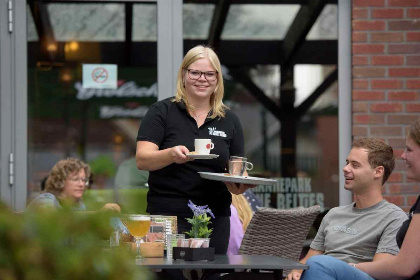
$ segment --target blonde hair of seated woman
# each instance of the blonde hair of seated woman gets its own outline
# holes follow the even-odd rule
[[[247,200],[243,194],[238,195],[232,194],[232,205],[237,209],[238,215],[243,227],[243,231],[245,232],[249,224],[253,214],[252,210]]]

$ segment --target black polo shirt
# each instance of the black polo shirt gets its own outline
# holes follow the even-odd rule
[[[231,195],[223,182],[202,179],[197,172],[202,171],[220,173],[226,172],[229,156],[244,156],[244,142],[243,131],[238,118],[232,111],[227,110],[224,118],[207,118],[202,126],[198,128],[195,119],[189,115],[183,102],[173,102],[168,98],[152,105],[141,123],[136,141],[148,141],[156,144],[161,150],[180,145],[186,146],[190,151],[194,151],[194,139],[198,138],[211,139],[214,144],[214,148],[210,153],[220,155],[215,159],[196,160],[181,164],[174,163],[159,170],[151,171],[149,177],[149,187],[147,212],[152,213],[161,213],[188,214],[192,213],[187,204],[190,199],[197,205],[208,205],[215,215],[230,216]]]

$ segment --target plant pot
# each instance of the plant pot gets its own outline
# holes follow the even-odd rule
[[[208,248],[209,246],[210,239],[208,238],[190,238],[189,241],[189,247],[192,248]]]
[[[204,248],[192,248],[174,247],[173,250],[173,259],[181,259],[187,261],[208,260],[210,261],[215,259],[215,249],[214,247]]]

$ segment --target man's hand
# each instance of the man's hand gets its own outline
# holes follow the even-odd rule
[[[298,270],[292,270],[287,276],[285,279],[288,280],[299,280],[301,277],[302,271]]]
[[[230,192],[236,195],[242,194],[243,193],[249,188],[257,187],[255,186],[257,185],[243,184],[236,183],[230,182],[225,182],[225,184]]]

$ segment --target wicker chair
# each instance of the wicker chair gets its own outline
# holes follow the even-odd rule
[[[292,259],[298,261],[302,250],[302,246],[305,240],[311,226],[317,216],[320,212],[320,206],[316,205],[308,208],[283,209],[263,208],[259,208],[253,217],[245,233],[239,252],[239,254],[268,255],[272,255]]]
[[[255,213],[245,233],[239,252],[239,254],[250,255],[270,255],[282,257],[298,261],[302,250],[303,245],[310,228],[320,211],[320,206],[316,205],[308,208],[281,209],[265,208],[259,208]],[[233,273],[225,274],[219,279],[228,280],[247,280],[256,279],[260,280],[275,279],[274,273],[257,273],[251,272]],[[283,276],[287,275],[289,271],[285,270]]]

